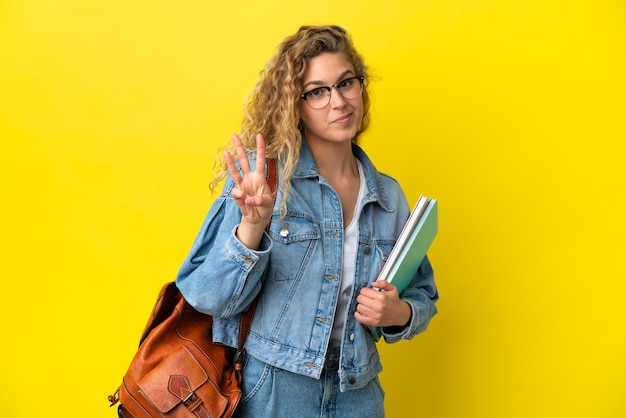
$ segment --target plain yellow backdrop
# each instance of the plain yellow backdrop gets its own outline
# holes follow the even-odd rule
[[[5,0],[0,3],[0,174],[2,178],[2,289],[1,294],[0,417],[114,417],[105,397],[116,389],[135,349],[142,327],[161,284],[173,279],[213,198],[208,189],[215,152],[239,128],[242,101],[280,40],[304,24],[333,23],[347,27],[376,76],[372,83],[373,124],[361,143],[381,170],[399,179],[411,204],[423,193],[440,199],[440,232],[430,252],[441,294],[440,311],[427,332],[410,342],[380,346],[385,368],[382,377],[389,417],[478,418],[527,417],[626,417],[626,289],[624,269],[624,176],[626,128],[626,3],[620,0],[472,0],[265,2],[247,0],[217,1]]]

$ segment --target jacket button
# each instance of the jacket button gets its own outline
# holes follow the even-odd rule
[[[354,384],[356,381],[355,377],[350,377],[348,381],[350,385],[351,384]]]
[[[370,254],[371,250],[372,249],[368,246],[366,247],[365,247],[363,251],[365,255],[366,253],[366,255],[369,254]]]

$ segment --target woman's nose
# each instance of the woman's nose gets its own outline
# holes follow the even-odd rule
[[[331,88],[330,95],[330,99],[331,107],[336,108],[344,106],[346,102],[346,100],[340,92],[335,88]]]

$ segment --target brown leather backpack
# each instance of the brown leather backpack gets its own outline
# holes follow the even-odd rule
[[[112,407],[119,402],[118,415],[122,418],[166,417],[178,418],[189,417],[207,418],[232,416],[241,397],[240,383],[243,347],[254,315],[255,302],[241,317],[238,346],[236,350],[212,342],[212,317],[197,311],[186,302],[174,282],[169,282],[161,289],[155,305],[142,334],[139,347],[117,391],[108,397]],[[268,159],[268,182],[275,196],[277,186],[277,167],[275,159]]]

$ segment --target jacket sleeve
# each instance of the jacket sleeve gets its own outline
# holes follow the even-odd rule
[[[434,274],[428,257],[425,257],[409,285],[400,295],[401,300],[407,302],[411,308],[411,318],[407,327],[383,327],[382,332],[386,342],[393,343],[404,339],[408,340],[427,329],[431,318],[436,315],[437,309],[435,303],[439,300],[439,295],[434,280]]]
[[[235,233],[241,218],[241,214],[230,193],[235,184],[228,176],[221,195],[215,200],[206,217],[188,255],[181,266],[176,279],[177,286],[189,304],[199,311],[220,318],[227,318],[245,311],[260,291],[263,277],[268,261],[272,243],[268,235],[264,233],[259,250],[252,250],[244,246],[236,237]]]

